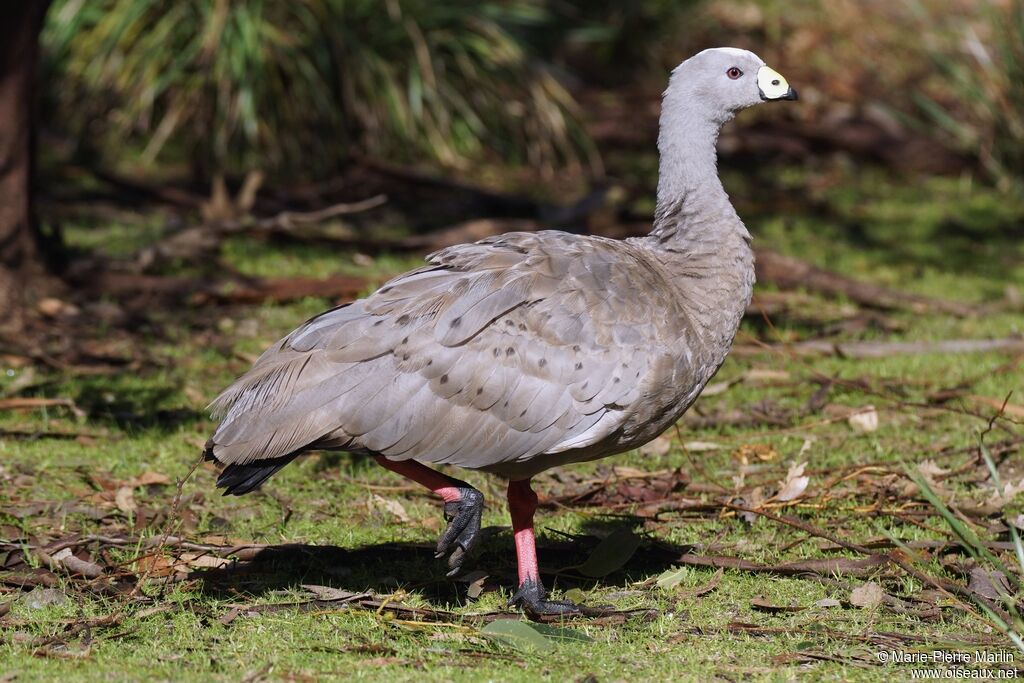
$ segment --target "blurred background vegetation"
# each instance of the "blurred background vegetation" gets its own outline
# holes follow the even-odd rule
[[[1024,164],[1024,4],[1021,0],[940,2],[783,2],[771,0],[716,2],[651,0],[647,2],[547,0],[297,0],[293,2],[240,1],[60,0],[51,7],[43,36],[46,125],[73,161],[146,172],[176,167],[204,181],[219,173],[242,175],[255,168],[276,178],[323,178],[361,156],[432,165],[451,173],[476,174],[481,166],[525,167],[550,175],[567,171],[589,176],[601,174],[608,144],[642,130],[649,145],[656,120],[656,101],[668,70],[695,49],[726,42],[754,49],[801,86],[804,105],[771,115],[792,118],[786,137],[756,151],[825,158],[835,151],[891,160],[898,148],[902,171],[970,173],[1006,192],[1020,193]],[[628,118],[614,119],[615,108],[629,110]]]

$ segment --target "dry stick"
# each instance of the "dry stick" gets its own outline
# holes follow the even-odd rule
[[[335,217],[363,212],[382,205],[388,200],[382,193],[369,198],[351,203],[340,203],[309,212],[283,211],[271,217],[252,220],[241,219],[214,221],[208,224],[201,224],[175,233],[166,239],[143,249],[138,254],[153,253],[168,245],[177,245],[177,248],[200,247],[205,246],[199,243],[201,237],[213,236],[219,239],[224,237],[249,231],[262,232],[271,232],[275,230],[291,230],[298,226],[318,223]],[[139,254],[135,260],[139,260]]]

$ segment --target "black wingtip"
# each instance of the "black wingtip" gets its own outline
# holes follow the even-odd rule
[[[268,479],[293,460],[298,454],[292,454],[278,458],[262,460],[244,464],[228,464],[218,477],[216,487],[225,489],[223,495],[244,495],[257,489]]]

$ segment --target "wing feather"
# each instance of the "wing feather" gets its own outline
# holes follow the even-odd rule
[[[395,278],[369,297],[315,316],[268,350],[251,369],[211,405],[225,416],[211,440],[214,456],[223,463],[243,463],[278,457],[322,444],[435,463],[449,463],[472,468],[491,468],[599,443],[624,425],[650,381],[651,358],[677,330],[664,330],[668,315],[656,308],[663,302],[644,299],[644,285],[654,271],[649,264],[639,267],[627,243],[548,232],[511,234],[444,250],[428,257],[431,265]]]

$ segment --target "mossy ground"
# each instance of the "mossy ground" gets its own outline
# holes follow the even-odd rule
[[[272,582],[234,586],[200,580],[146,589],[157,605],[179,608],[150,615],[133,606],[119,627],[79,636],[64,650],[34,657],[39,636],[63,634],[67,622],[126,609],[114,598],[91,595],[68,582],[66,603],[32,610],[16,592],[0,595],[12,608],[0,622],[0,681],[242,680],[639,680],[870,680],[910,678],[910,665],[879,665],[872,633],[910,634],[916,641],[895,648],[931,650],[984,641],[990,650],[1010,649],[1004,638],[984,621],[953,607],[928,620],[888,609],[815,606],[823,598],[849,599],[850,579],[835,577],[839,583],[727,571],[714,591],[688,599],[685,592],[710,580],[713,569],[688,568],[680,585],[668,591],[643,583],[673,565],[651,566],[639,553],[623,570],[595,581],[573,581],[571,569],[555,581],[556,594],[575,587],[586,604],[656,609],[658,616],[607,627],[578,619],[569,625],[593,640],[561,642],[545,654],[507,647],[463,623],[417,624],[363,610],[271,611],[220,623],[230,605],[296,601],[308,596],[302,583],[325,583],[354,592],[370,589],[406,603],[469,614],[502,609],[514,581],[514,557],[500,482],[474,473],[465,475],[489,500],[483,526],[492,528],[476,561],[499,588],[470,601],[427,550],[442,527],[439,502],[369,462],[342,455],[314,455],[289,466],[253,496],[223,499],[214,489],[215,471],[201,467],[184,488],[189,538],[226,537],[250,542],[363,548],[364,565],[284,567]],[[311,299],[287,305],[202,311],[203,325],[188,323],[197,312],[168,312],[161,333],[136,339],[147,359],[140,371],[89,376],[36,369],[34,396],[71,398],[88,416],[79,420],[61,408],[0,414],[0,428],[25,432],[74,431],[88,434],[76,440],[0,438],[0,534],[58,535],[102,531],[101,523],[77,514],[17,517],[6,512],[34,502],[77,500],[95,493],[92,473],[123,481],[150,470],[176,478],[188,471],[211,428],[204,404],[247,367],[252,355],[331,302]],[[740,465],[734,451],[744,444],[769,444],[776,454],[746,475],[771,488],[783,480],[790,465],[807,461],[812,495],[837,468],[860,462],[900,468],[934,457],[947,470],[967,462],[969,455],[941,451],[975,445],[985,421],[964,411],[991,414],[994,408],[968,396],[1024,403],[1024,364],[1007,354],[913,355],[874,359],[808,358],[770,351],[731,356],[714,381],[735,380],[752,368],[787,372],[786,378],[739,382],[696,406],[704,414],[769,405],[781,411],[798,409],[820,387],[814,377],[835,378],[828,403],[841,406],[875,405],[881,418],[877,431],[862,433],[826,412],[800,418],[795,426],[715,427],[668,432],[672,447],[663,455],[632,453],[563,470],[576,479],[611,477],[613,466],[653,471],[683,468],[692,482],[733,488]],[[981,304],[1004,302],[1008,285],[1024,283],[1021,207],[951,180],[895,187],[885,179],[865,179],[849,197],[840,190],[826,190],[829,212],[747,221],[758,241],[842,273],[920,294]],[[542,509],[538,519],[542,548],[577,533],[603,534],[625,524],[653,541],[770,564],[836,555],[802,532],[761,519],[750,527],[732,515],[668,516],[653,522],[596,507]],[[905,541],[948,536],[938,514],[911,525],[879,503],[879,492],[854,480],[852,494],[788,508],[786,513],[857,542],[890,534]],[[257,275],[356,273],[380,279],[415,265],[416,259],[386,258],[361,266],[348,254],[232,241],[225,253],[237,269]],[[981,317],[888,313],[891,329],[839,333],[836,339],[918,340],[1005,337],[1022,333],[1022,310],[1002,304]],[[813,298],[801,320],[745,321],[737,343],[803,338],[815,333],[815,310],[836,306]],[[153,486],[133,492],[140,509],[168,510],[175,487]],[[948,485],[959,502],[985,503],[993,492],[986,484],[955,479]],[[910,597],[927,586],[910,577],[884,583],[890,593]],[[68,230],[71,242],[98,246],[102,233],[94,227]],[[1003,479],[1024,477],[1017,453],[1002,462]],[[754,597],[802,611],[769,613],[752,608]],[[968,389],[948,403],[934,403],[929,396],[964,384]],[[568,484],[548,473],[535,481],[542,494]],[[719,450],[687,452],[682,443],[715,442]],[[1,392],[27,370],[12,367],[0,381]],[[158,520],[141,524],[140,535],[158,534]],[[935,558],[922,566],[939,576],[947,572]],[[768,632],[750,636],[736,623],[754,624]],[[409,521],[380,501],[397,501]],[[114,224],[107,235],[139,233]],[[113,559],[129,561],[136,551],[128,547]],[[682,492],[687,497],[714,499],[716,494]]]

